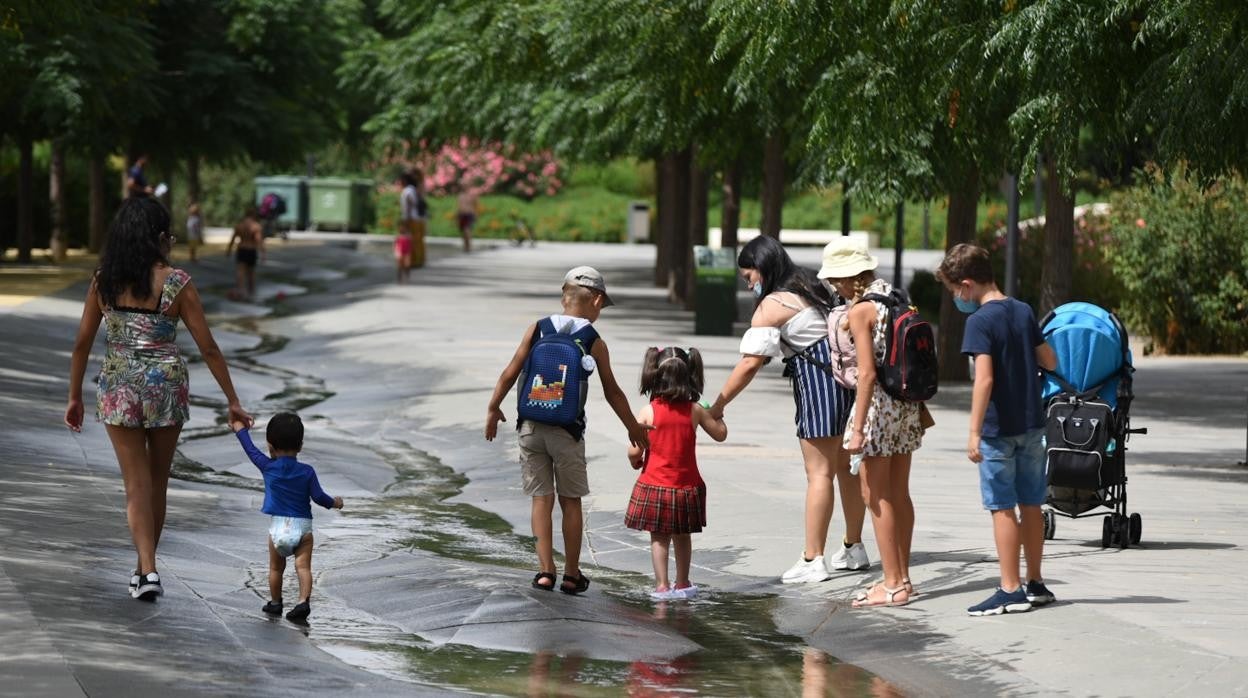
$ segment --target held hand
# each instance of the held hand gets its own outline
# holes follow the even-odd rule
[[[980,449],[980,443],[981,439],[978,434],[971,434],[968,439],[967,448],[967,455],[969,460],[974,463],[980,463],[983,459]]]
[[[499,422],[507,422],[506,418],[500,408],[492,408],[487,411],[487,419],[485,429],[485,439],[488,441],[493,441],[497,434],[497,426]]]
[[[232,430],[236,432],[243,428],[249,428],[254,424],[254,420],[238,403],[234,403],[228,406],[227,416],[227,420]]]
[[[641,469],[644,463],[644,452],[638,452],[636,453],[630,453],[628,456],[629,463],[633,469],[637,470]]]
[[[724,407],[717,402],[710,406],[708,411],[710,415],[714,420],[721,421],[724,415]]]
[[[845,450],[852,454],[857,454],[863,451],[865,439],[861,431],[857,430],[853,430],[849,440],[845,446]]]
[[[74,432],[80,432],[82,426],[84,415],[84,408],[81,399],[72,399],[68,401],[63,423]]]
[[[334,508],[339,510],[343,509],[344,504],[342,496],[335,496],[333,504],[334,504]]]
[[[630,427],[628,432],[631,445],[635,446],[642,449],[648,449],[650,445],[649,440],[649,432],[655,428],[655,426],[638,423],[634,423],[633,427]]]

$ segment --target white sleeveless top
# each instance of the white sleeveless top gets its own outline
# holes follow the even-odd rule
[[[740,353],[744,355],[764,356],[774,358],[785,358],[795,354],[790,345],[799,351],[828,337],[827,317],[821,310],[813,306],[800,307],[791,305],[782,301],[774,295],[769,295],[763,301],[771,300],[798,312],[780,327],[752,327],[744,333],[740,346]]]

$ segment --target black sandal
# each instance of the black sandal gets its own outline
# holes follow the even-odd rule
[[[546,591],[553,591],[555,587],[556,577],[555,573],[551,572],[540,572],[535,575],[531,584],[533,588],[534,588]],[[550,581],[550,585],[542,584],[541,582],[547,579]]]
[[[579,572],[579,578],[564,574],[563,577],[563,583],[560,587],[560,591],[566,594],[575,595],[585,592],[590,587],[590,578],[582,572]],[[565,586],[569,583],[573,583],[576,586],[572,587]]]

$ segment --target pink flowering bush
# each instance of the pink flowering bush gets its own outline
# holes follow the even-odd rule
[[[456,142],[449,142],[435,148],[425,141],[414,143],[407,141],[392,149],[372,167],[389,179],[391,173],[406,167],[415,167],[423,173],[426,194],[434,196],[452,195],[467,190],[479,194],[512,194],[528,201],[541,195],[554,196],[564,187],[563,165],[548,151],[533,153],[523,152],[511,145],[492,142],[481,142],[462,137]]]

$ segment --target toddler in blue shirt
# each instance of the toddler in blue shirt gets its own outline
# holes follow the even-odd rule
[[[265,434],[270,456],[266,456],[254,445],[245,423],[233,420],[230,424],[247,455],[262,473],[265,485],[265,497],[261,512],[271,515],[269,534],[269,583],[271,599],[263,608],[264,613],[280,616],[283,610],[282,583],[287,557],[294,554],[301,600],[285,617],[292,621],[304,621],[310,615],[311,561],[313,546],[311,500],[327,509],[344,507],[342,497],[331,497],[324,492],[312,467],[296,460],[303,444],[304,428],[299,417],[293,413],[279,413],[269,420]]]

